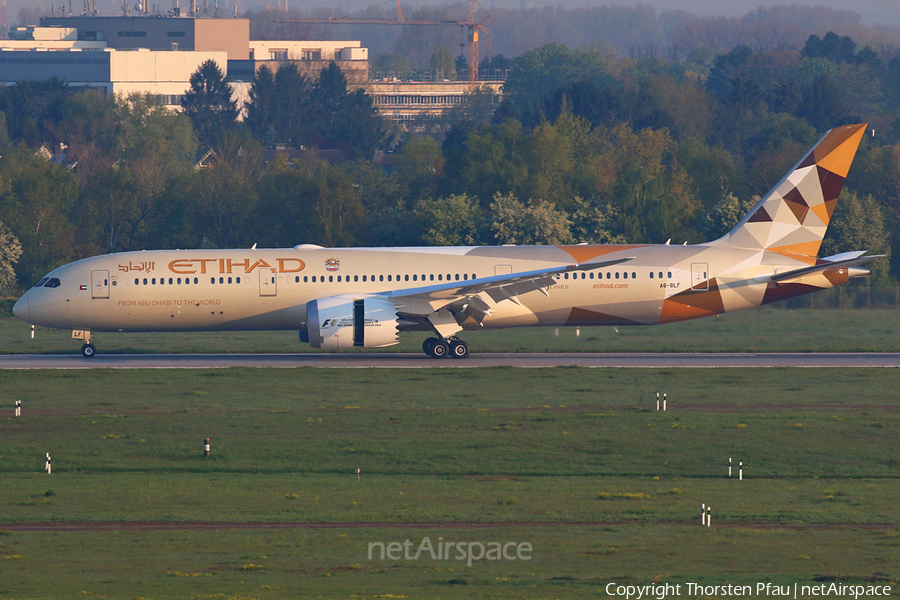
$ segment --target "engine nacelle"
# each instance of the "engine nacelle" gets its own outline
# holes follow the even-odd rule
[[[390,346],[398,343],[398,319],[394,302],[386,298],[375,296],[358,298],[348,295],[340,295],[307,302],[308,324],[308,341],[312,347],[322,349],[340,349],[356,347],[375,348]]]

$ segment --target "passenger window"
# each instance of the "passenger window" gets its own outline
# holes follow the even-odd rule
[[[312,276],[312,282],[315,283],[316,281],[316,276]]]
[[[169,278],[168,280],[168,284],[171,285],[173,284],[173,278]]]
[[[632,272],[632,279],[636,279],[636,272]]]
[[[148,283],[148,282],[147,278],[144,278],[143,281],[143,285],[147,285]]]
[[[215,279],[213,276],[211,279],[211,284],[215,284]]]
[[[618,272],[615,273],[615,278],[618,279],[619,279],[620,275],[620,273]]]
[[[589,279],[594,279],[594,272],[591,272],[589,275]]]
[[[367,281],[367,276],[365,275],[362,276],[362,281],[365,282]]]
[[[628,278],[628,273],[626,272],[623,273],[623,278],[626,279]]]
[[[135,285],[140,285],[140,279],[135,279]]]
[[[455,274],[455,280],[458,281],[460,280],[460,276],[457,272],[457,274]]]
[[[199,281],[197,277],[195,277],[193,281],[194,284],[198,284]]]
[[[569,279],[569,274],[567,273],[564,274],[564,279]]]
[[[468,274],[464,274],[463,276],[464,280],[468,280]]]
[[[668,278],[671,279],[672,277],[672,273],[670,270],[668,273],[667,271]]]
[[[308,282],[308,276],[304,276],[303,278],[303,282],[306,283]]]
[[[333,276],[329,276],[328,280],[330,281],[328,282],[333,282],[334,279]]]
[[[413,276],[413,281],[417,281],[418,276],[415,273]]]
[[[409,281],[409,276],[408,274],[404,276],[405,281]]]
[[[653,279],[654,278],[654,274],[655,273],[651,272],[649,274],[650,279]]]
[[[342,281],[342,279],[340,275],[337,276],[337,281],[340,282]]]
[[[383,275],[379,275],[379,282],[383,282],[384,281],[384,277]]]
[[[219,278],[219,283],[222,284],[224,283],[224,278],[222,277]]]
[[[228,277],[227,279],[229,284],[233,283],[232,282],[232,277]]]
[[[156,278],[152,278],[151,280],[151,284],[154,285],[156,284]]]

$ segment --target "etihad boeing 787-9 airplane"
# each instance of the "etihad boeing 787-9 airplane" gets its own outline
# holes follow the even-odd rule
[[[84,259],[55,269],[24,294],[14,307],[14,315],[29,323],[73,331],[73,338],[84,340],[82,355],[94,357],[93,332],[299,330],[301,340],[321,349],[378,348],[397,344],[399,331],[429,331],[436,334],[425,341],[422,349],[433,357],[466,358],[470,347],[456,335],[465,330],[527,326],[657,325],[749,308],[836,286],[869,273],[859,266],[878,258],[859,251],[822,258],[816,257],[866,124],[837,127],[829,132],[721,239],[697,245],[608,245],[378,248],[325,248],[309,244],[283,249],[163,250],[111,254]]]

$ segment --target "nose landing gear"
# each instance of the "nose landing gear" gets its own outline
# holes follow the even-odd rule
[[[92,335],[90,330],[73,330],[72,334],[72,338],[82,340],[84,341],[81,351],[82,356],[86,358],[93,358],[96,354],[96,349],[92,342]]]
[[[428,338],[423,342],[423,351],[428,355],[434,358],[439,358],[451,357],[457,359],[462,359],[467,358],[470,352],[468,344],[459,338],[453,337],[448,339]]]

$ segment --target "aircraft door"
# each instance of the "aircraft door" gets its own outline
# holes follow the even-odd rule
[[[277,277],[276,272],[264,270],[259,270],[259,290],[260,296],[267,297],[272,297],[277,295]]]
[[[93,299],[109,299],[109,270],[95,270],[91,272],[91,293]]]
[[[708,263],[692,263],[692,290],[708,290],[709,288]]]

